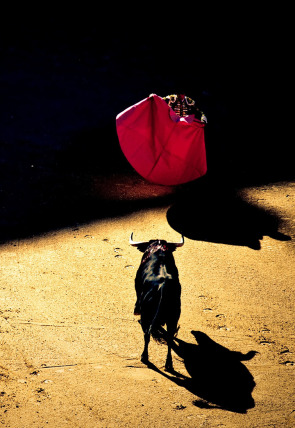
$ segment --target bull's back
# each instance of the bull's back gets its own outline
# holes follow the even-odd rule
[[[146,281],[144,284],[141,306],[141,324],[144,331],[146,331],[153,323],[155,327],[164,325],[171,319],[179,319],[180,316],[181,304],[180,300],[181,296],[181,287],[179,281],[167,277],[162,279],[159,281]]]

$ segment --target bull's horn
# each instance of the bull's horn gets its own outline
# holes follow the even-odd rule
[[[176,246],[174,247],[180,247],[184,245],[184,237],[182,234],[182,238],[181,242],[177,243],[170,243]]]
[[[145,242],[137,242],[133,241],[133,231],[130,236],[129,243],[129,244],[133,246],[136,246],[147,243]]]

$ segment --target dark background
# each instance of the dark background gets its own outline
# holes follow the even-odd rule
[[[1,90],[0,113],[1,120],[0,135],[0,239],[5,240],[25,236],[109,215],[116,215],[128,209],[137,209],[135,205],[110,202],[88,195],[91,178],[108,177],[119,172],[132,175],[133,171],[120,151],[115,128],[115,118],[118,113],[152,93],[162,96],[175,92],[180,85],[189,96],[196,100],[207,115],[206,142],[208,161],[208,175],[210,182],[235,188],[294,179],[292,147],[293,136],[287,129],[292,120],[291,69],[292,50],[289,49],[290,37],[287,21],[289,11],[252,10],[243,8],[202,11],[187,4],[163,13],[159,12],[156,4],[143,5],[140,11],[133,7],[109,4],[97,9],[84,6],[76,10],[70,9],[63,13],[45,7],[32,11],[16,9],[2,13],[0,54],[1,58],[0,80]]]

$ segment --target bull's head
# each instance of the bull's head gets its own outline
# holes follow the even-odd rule
[[[169,247],[170,250],[174,252],[177,247],[180,247],[184,245],[184,239],[183,235],[182,238],[181,242],[176,243],[168,242],[164,240],[160,240],[140,241],[139,242],[133,241],[133,231],[130,236],[129,243],[131,245],[137,247],[137,249],[141,251],[141,252],[145,252],[148,247],[153,243],[159,241],[157,242],[162,243]]]

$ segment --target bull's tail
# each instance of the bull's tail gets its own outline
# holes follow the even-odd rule
[[[156,342],[161,343],[167,343],[167,332],[163,327],[166,322],[166,317],[163,310],[165,305],[164,299],[165,287],[169,286],[171,279],[166,278],[158,287],[155,297],[156,297],[157,303],[156,307],[154,309],[153,316],[146,327],[147,332],[151,335]],[[178,328],[177,330],[175,334],[177,334]]]
[[[158,292],[160,293],[159,300],[155,314],[148,331],[156,342],[161,343],[165,343],[164,332],[165,331],[162,326],[161,320],[159,318],[160,311],[163,298],[163,291],[165,284],[165,282],[159,286]]]
[[[151,332],[151,334],[154,340],[159,343],[162,344],[167,344],[168,342],[167,331],[161,326],[156,326]],[[180,326],[181,325],[178,325],[174,334],[173,339],[176,339]]]

